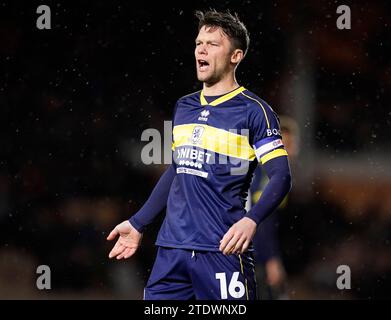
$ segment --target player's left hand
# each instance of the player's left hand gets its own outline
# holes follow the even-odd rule
[[[231,226],[220,242],[219,250],[223,252],[224,255],[244,253],[248,248],[255,233],[257,226],[255,222],[249,218],[245,217],[240,220]]]

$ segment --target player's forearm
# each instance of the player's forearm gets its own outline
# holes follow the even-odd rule
[[[258,224],[265,220],[269,215],[273,213],[290,190],[291,188],[291,176],[288,159],[285,155],[271,160],[264,164],[263,166],[269,178],[269,181],[264,190],[259,200],[256,204],[246,215]]]
[[[136,228],[139,232],[143,232],[146,226],[153,222],[156,217],[166,206],[170,188],[176,174],[174,166],[171,164],[163,174],[156,185],[148,199],[139,211],[129,219],[129,221],[135,229]]]

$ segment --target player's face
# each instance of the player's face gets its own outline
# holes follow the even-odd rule
[[[232,70],[231,62],[232,48],[230,40],[223,32],[221,28],[213,27],[215,28],[203,26],[200,30],[196,40],[195,57],[196,61],[197,75],[198,80],[209,84],[213,84],[219,81]]]

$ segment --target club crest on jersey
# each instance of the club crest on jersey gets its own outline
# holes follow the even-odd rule
[[[209,117],[210,111],[208,110],[204,110],[200,113],[200,117],[197,119],[200,121],[207,121],[208,119],[208,115]]]
[[[193,130],[191,139],[190,140],[193,144],[197,144],[201,142],[201,138],[204,131],[204,127],[200,126],[195,126]]]

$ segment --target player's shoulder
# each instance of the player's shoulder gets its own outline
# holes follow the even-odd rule
[[[260,112],[264,113],[271,114],[275,113],[271,106],[268,103],[253,92],[247,89],[246,89],[240,93],[243,100],[246,104],[249,109],[250,112]]]
[[[278,125],[278,116],[267,102],[259,97],[254,93],[249,90],[245,90],[241,92],[242,98],[245,101],[247,109],[247,118],[250,123],[258,123],[258,119],[264,119],[268,127],[272,125]]]
[[[185,95],[181,97],[177,100],[177,103],[186,102],[186,101],[195,102],[199,101],[200,97],[200,94],[201,90],[199,90]]]

